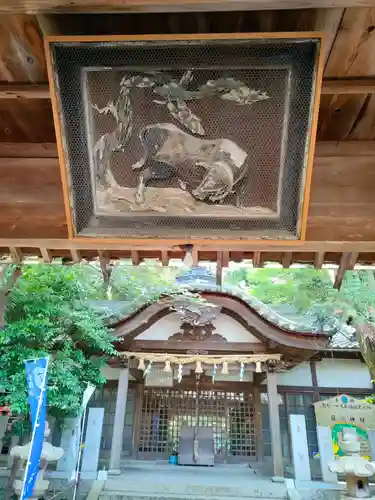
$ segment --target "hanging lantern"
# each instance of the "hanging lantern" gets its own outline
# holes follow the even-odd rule
[[[224,360],[221,372],[221,374],[226,375],[230,374],[229,373],[228,367],[228,363],[229,362],[225,361]]]
[[[257,361],[259,362],[256,362],[256,373],[261,373],[262,371],[262,367],[261,362]]]
[[[167,360],[165,363],[165,368],[164,366],[163,372],[171,373],[172,372],[171,365],[170,361]]]
[[[138,365],[138,369],[144,371],[146,369],[145,365],[144,360],[145,359],[141,358],[140,357]]]
[[[201,374],[203,373],[203,369],[202,366],[201,361],[197,360],[196,362],[196,366],[195,373],[197,374]]]

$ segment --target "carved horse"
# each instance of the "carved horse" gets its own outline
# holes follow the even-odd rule
[[[195,199],[202,201],[218,202],[222,203],[228,195],[234,192],[233,188],[244,176],[247,171],[244,165],[248,154],[231,140],[222,138],[218,139],[202,139],[186,133],[173,124],[169,123],[148,125],[141,130],[139,136],[144,151],[140,160],[135,163],[132,168],[140,171],[137,188],[136,197],[137,203],[144,203],[146,186],[149,181],[167,181],[171,179],[177,179],[181,189],[189,191]]]

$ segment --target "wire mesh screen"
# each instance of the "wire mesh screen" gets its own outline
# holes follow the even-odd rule
[[[248,238],[297,239],[300,235],[300,212],[304,189],[319,46],[319,39],[240,39],[82,43],[52,43],[52,52],[59,99],[70,188],[69,194],[76,234],[91,236],[182,237],[217,238]]]
[[[167,457],[172,452],[178,450],[180,431],[184,424],[191,426],[208,426],[213,428],[215,460],[217,462],[226,461],[230,462],[251,461],[256,459],[256,448],[254,420],[254,413],[251,395],[241,392],[232,392],[209,390],[183,390],[146,388],[144,394],[138,448],[140,458]]]

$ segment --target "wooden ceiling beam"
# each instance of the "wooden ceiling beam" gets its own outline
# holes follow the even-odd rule
[[[51,239],[35,238],[0,238],[0,248],[36,249],[35,255],[40,253],[39,248],[46,248],[57,251],[71,251],[72,257],[80,258],[79,253],[85,250],[92,252],[99,250],[110,251],[157,251],[167,250],[172,259],[175,245],[187,243],[183,240],[149,239],[125,239],[117,241],[105,240],[98,241],[88,238],[85,242],[83,237],[76,241],[62,238]],[[289,241],[287,245],[270,243],[263,240],[256,242],[251,242],[231,240],[221,240],[210,241],[199,240],[194,245],[196,250],[207,252],[225,251],[258,254],[262,252],[294,252],[298,253],[327,252],[341,253],[346,252],[375,253],[375,241],[306,241],[302,243],[294,243]],[[259,262],[259,256],[254,259]],[[252,256],[243,256],[248,259]]]
[[[367,0],[322,0],[125,0],[79,0],[0,0],[0,13],[53,13],[57,14],[76,13],[155,13],[201,11],[237,11],[291,9],[350,7],[373,7],[373,0]]]
[[[13,83],[9,84],[2,83],[0,86],[0,99],[50,99],[50,93],[48,84],[31,84],[27,83],[23,84],[18,83],[16,84]],[[0,4],[0,10],[1,8],[1,2]]]
[[[321,93],[324,95],[366,95],[375,93],[375,78],[337,78],[333,79],[327,79],[323,80]],[[46,83],[37,84],[21,83],[0,83],[0,99],[50,99],[50,94],[49,85]]]
[[[371,94],[375,93],[375,78],[338,78],[334,79],[324,79],[321,94],[335,95],[339,94],[344,95],[351,95]]]

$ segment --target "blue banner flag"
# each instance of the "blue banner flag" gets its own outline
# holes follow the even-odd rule
[[[25,365],[28,391],[28,399],[30,407],[32,426],[32,439],[30,445],[29,455],[26,467],[22,493],[20,498],[23,500],[30,498],[39,472],[40,462],[43,445],[46,421],[46,411],[47,406],[46,402],[47,374],[49,357],[25,361]]]

